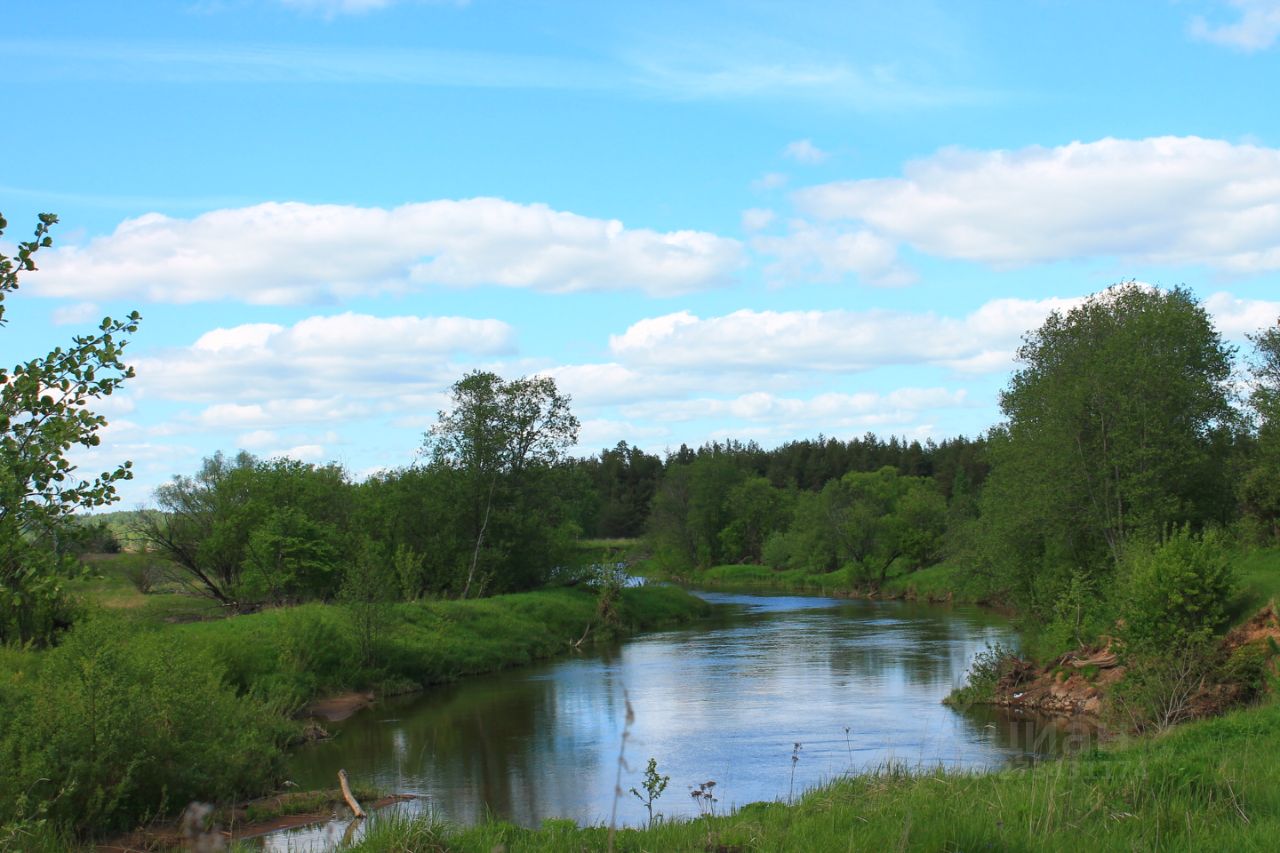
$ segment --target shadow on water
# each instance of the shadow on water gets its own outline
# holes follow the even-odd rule
[[[587,824],[609,820],[627,692],[637,716],[628,738],[623,790],[636,786],[650,756],[672,782],[656,809],[671,818],[698,814],[690,789],[712,778],[723,807],[787,798],[794,744],[803,744],[795,770],[796,791],[844,774],[896,763],[914,767],[993,768],[1059,755],[1081,739],[1052,720],[1010,717],[991,709],[951,710],[940,702],[960,680],[972,656],[988,644],[1017,642],[1005,619],[977,608],[793,596],[701,593],[715,608],[713,617],[694,626],[642,636],[554,661],[487,676],[388,701],[334,726],[335,739],[301,748],[290,759],[291,779],[304,788],[331,787],[340,766],[363,785],[420,796],[409,810],[427,808],[450,822],[469,825],[491,815],[533,827],[552,816]],[[641,825],[646,815],[636,799],[626,794],[619,803],[619,821]],[[268,839],[274,849],[307,849],[308,838],[322,837],[314,831]]]

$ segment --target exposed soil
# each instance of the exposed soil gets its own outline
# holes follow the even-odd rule
[[[373,704],[374,696],[373,692],[350,692],[314,701],[300,712],[299,716],[318,718],[330,722],[338,722],[348,718],[357,712]]]
[[[1079,714],[1096,715],[1101,712],[1106,690],[1123,677],[1124,667],[1120,666],[1108,643],[1104,646],[1080,649],[1062,656],[1041,669],[1025,661],[1015,661],[1008,666],[997,685],[993,704],[1021,711],[1073,715]]]
[[[1125,669],[1118,661],[1108,638],[1103,645],[1082,648],[1066,654],[1042,667],[1020,660],[1009,662],[997,685],[992,704],[1020,711],[1067,715],[1098,715],[1102,710],[1110,689],[1123,678]],[[1223,653],[1229,656],[1248,646],[1280,644],[1280,619],[1274,604],[1268,604],[1246,622],[1229,632],[1222,640]],[[1191,701],[1188,717],[1214,716],[1248,697],[1245,685],[1226,683],[1205,683]]]

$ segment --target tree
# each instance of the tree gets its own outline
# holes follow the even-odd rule
[[[576,441],[580,424],[569,408],[570,398],[559,393],[550,377],[526,377],[508,381],[489,371],[472,371],[456,382],[451,389],[452,409],[439,412],[438,421],[425,436],[424,447],[435,465],[458,470],[463,476],[463,490],[472,521],[473,545],[461,594],[462,599],[469,594],[478,574],[495,508],[519,500],[521,490],[537,477],[530,470],[554,465]]]
[[[1250,370],[1251,385],[1249,403],[1258,425],[1256,441],[1241,480],[1239,491],[1245,514],[1259,524],[1269,540],[1280,540],[1280,322],[1249,337],[1255,348]]]
[[[267,601],[280,602],[333,596],[339,586],[352,505],[351,488],[340,465],[317,466],[289,459],[258,460],[244,451],[231,458],[219,453],[205,459],[195,476],[177,476],[154,491],[159,510],[141,515],[138,532],[142,539],[173,562],[195,590],[228,606]]]
[[[56,347],[45,356],[16,364],[11,371],[0,366],[0,642],[48,639],[55,625],[62,596],[61,580],[72,570],[75,561],[61,554],[58,543],[71,532],[74,512],[105,505],[116,500],[116,483],[131,477],[129,461],[89,479],[80,479],[68,455],[74,448],[91,448],[100,445],[99,431],[108,421],[88,408],[91,402],[109,395],[135,373],[123,361],[124,335],[136,332],[140,317],[135,311],[121,322],[105,317],[95,333],[74,336],[70,347]],[[0,326],[4,325],[5,297],[19,288],[19,275],[36,270],[34,255],[53,244],[49,232],[58,217],[45,213],[39,215],[33,240],[19,243],[15,257],[0,256]],[[0,215],[0,236],[8,224]]]
[[[883,585],[890,567],[900,560],[912,571],[934,561],[939,554],[945,530],[946,502],[930,478],[900,476],[895,468],[887,466],[875,472],[851,472],[840,479],[829,482],[820,494],[818,503],[819,523],[826,528],[837,559],[853,563],[865,578]]]
[[[1172,526],[1224,520],[1230,489],[1224,462],[1236,421],[1230,388],[1232,350],[1224,344],[1202,307],[1186,289],[1162,290],[1126,283],[1095,295],[1067,313],[1052,312],[1040,328],[1027,334],[1017,356],[1021,364],[1000,399],[1006,423],[990,435],[991,472],[982,496],[985,555],[1021,604],[1043,614],[1051,611],[1055,598],[1073,575],[1111,576],[1133,537],[1155,540]]]

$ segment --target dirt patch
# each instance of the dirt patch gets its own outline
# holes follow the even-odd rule
[[[1106,691],[1123,677],[1124,667],[1120,666],[1108,640],[1105,645],[1082,648],[1066,654],[1040,669],[1022,660],[1010,661],[997,684],[993,704],[1021,711],[1066,715],[1097,715],[1101,712]]]
[[[1280,643],[1280,620],[1274,603],[1269,603],[1246,622],[1229,632],[1224,640],[1224,647],[1230,652],[1247,645],[1275,642]]]
[[[1120,664],[1109,637],[1103,644],[1075,650],[1041,667],[1016,659],[1006,662],[992,704],[1021,711],[1066,715],[1099,715],[1111,688],[1124,677],[1125,667]],[[1247,621],[1231,630],[1220,643],[1224,658],[1261,646],[1269,659],[1270,649],[1280,644],[1280,615],[1274,603],[1263,608]],[[1248,698],[1249,690],[1246,684],[1232,683],[1229,675],[1225,683],[1205,682],[1190,701],[1189,716],[1193,718],[1217,715]]]
[[[300,712],[300,716],[320,718],[328,722],[337,722],[347,719],[358,711],[371,706],[374,701],[374,694],[370,692],[350,692],[312,702]]]

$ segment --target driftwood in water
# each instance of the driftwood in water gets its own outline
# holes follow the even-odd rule
[[[355,818],[363,818],[366,816],[364,811],[353,795],[349,786],[347,774],[343,768],[338,771],[338,777],[342,794],[347,804],[351,810]]]

